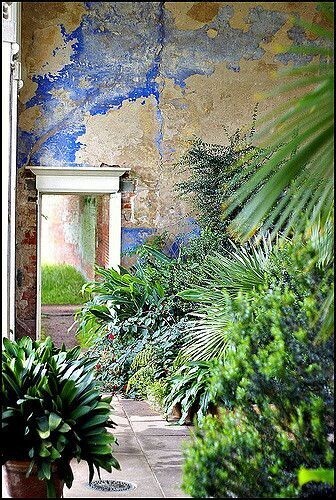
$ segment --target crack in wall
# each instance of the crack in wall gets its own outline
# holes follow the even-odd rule
[[[160,75],[162,59],[162,53],[164,48],[166,35],[165,30],[165,11],[164,6],[165,2],[159,2],[158,29],[158,36],[159,50],[157,55],[155,59],[157,66],[157,73],[156,78],[161,76]],[[158,132],[156,138],[156,142],[160,159],[160,165],[163,161],[163,141],[164,121],[164,117],[163,112],[160,105],[160,96],[165,88],[165,84],[164,80],[162,80],[160,89],[156,97],[157,107],[156,113],[156,117],[158,124]]]

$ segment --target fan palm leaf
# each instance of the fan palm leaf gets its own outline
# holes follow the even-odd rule
[[[307,217],[311,226],[319,220],[323,223],[327,220],[333,209],[333,139],[334,117],[333,107],[334,79],[333,50],[330,42],[333,38],[333,3],[320,3],[320,7],[331,28],[298,20],[302,26],[319,37],[319,45],[294,46],[288,49],[288,53],[320,57],[321,64],[310,64],[283,70],[279,76],[291,80],[269,94],[269,97],[282,96],[285,101],[282,105],[261,119],[259,131],[255,138],[263,144],[262,149],[252,151],[249,156],[242,158],[241,163],[248,161],[249,165],[243,174],[251,173],[248,179],[224,204],[224,216],[229,216],[239,205],[245,204],[228,228],[235,238],[245,241],[258,231],[272,228],[272,237],[280,228],[286,232],[293,230],[303,230]],[[289,97],[290,92],[301,89],[301,97]],[[233,186],[238,177],[232,179]]]
[[[205,262],[204,268],[208,276],[203,285],[177,293],[183,299],[199,302],[201,305],[196,313],[189,314],[197,320],[188,322],[185,332],[185,338],[183,352],[191,359],[197,361],[206,361],[217,358],[223,358],[231,345],[229,331],[230,317],[228,304],[230,295],[235,297],[240,293],[247,293],[264,283],[270,255],[273,249],[270,237],[265,237],[258,242],[252,240],[243,247],[238,247],[232,242],[232,250],[223,255],[217,253],[208,257]]]

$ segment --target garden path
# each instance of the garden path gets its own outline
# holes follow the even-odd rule
[[[80,309],[80,305],[42,305],[41,310],[41,331],[44,336],[50,336],[54,342],[55,346],[60,347],[64,343],[67,348],[71,348],[78,344],[75,335],[76,327],[74,326],[69,333],[68,330],[74,324],[74,313]]]
[[[117,437],[119,445],[115,447],[114,455],[120,463],[121,470],[110,473],[102,470],[101,475],[102,480],[116,480],[125,481],[135,484],[136,488],[128,491],[114,492],[103,492],[92,489],[88,485],[88,469],[85,461],[78,464],[75,460],[72,464],[75,479],[71,489],[64,488],[64,498],[97,498],[189,498],[181,490],[182,445],[188,438],[190,434],[190,427],[177,425],[174,421],[167,422],[144,401],[136,401],[119,397],[112,400],[112,418],[118,425],[112,432]],[[93,479],[98,481],[98,476]]]

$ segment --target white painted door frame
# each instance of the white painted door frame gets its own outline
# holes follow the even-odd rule
[[[36,167],[30,166],[26,168],[32,171],[36,177],[36,188],[38,192],[37,217],[37,295],[36,318],[36,338],[39,339],[41,334],[41,250],[42,194],[48,194],[52,195],[61,194],[84,194],[88,195],[97,194],[110,194],[109,233],[109,266],[117,269],[120,263],[121,247],[121,194],[119,191],[119,180],[121,175],[130,170],[129,168],[123,168],[107,167],[103,168],[91,167],[54,167],[42,166]]]
[[[2,336],[14,339],[15,334],[15,219],[16,207],[15,203],[16,189],[16,173],[17,169],[16,154],[17,132],[17,101],[18,91],[22,85],[19,57],[20,41],[20,22],[21,2],[2,2],[2,301],[3,305],[2,312]]]

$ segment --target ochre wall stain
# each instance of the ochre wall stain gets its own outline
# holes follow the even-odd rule
[[[198,2],[193,4],[191,8],[187,12],[187,16],[201,23],[207,23],[212,20],[216,17],[222,4],[221,2]]]

